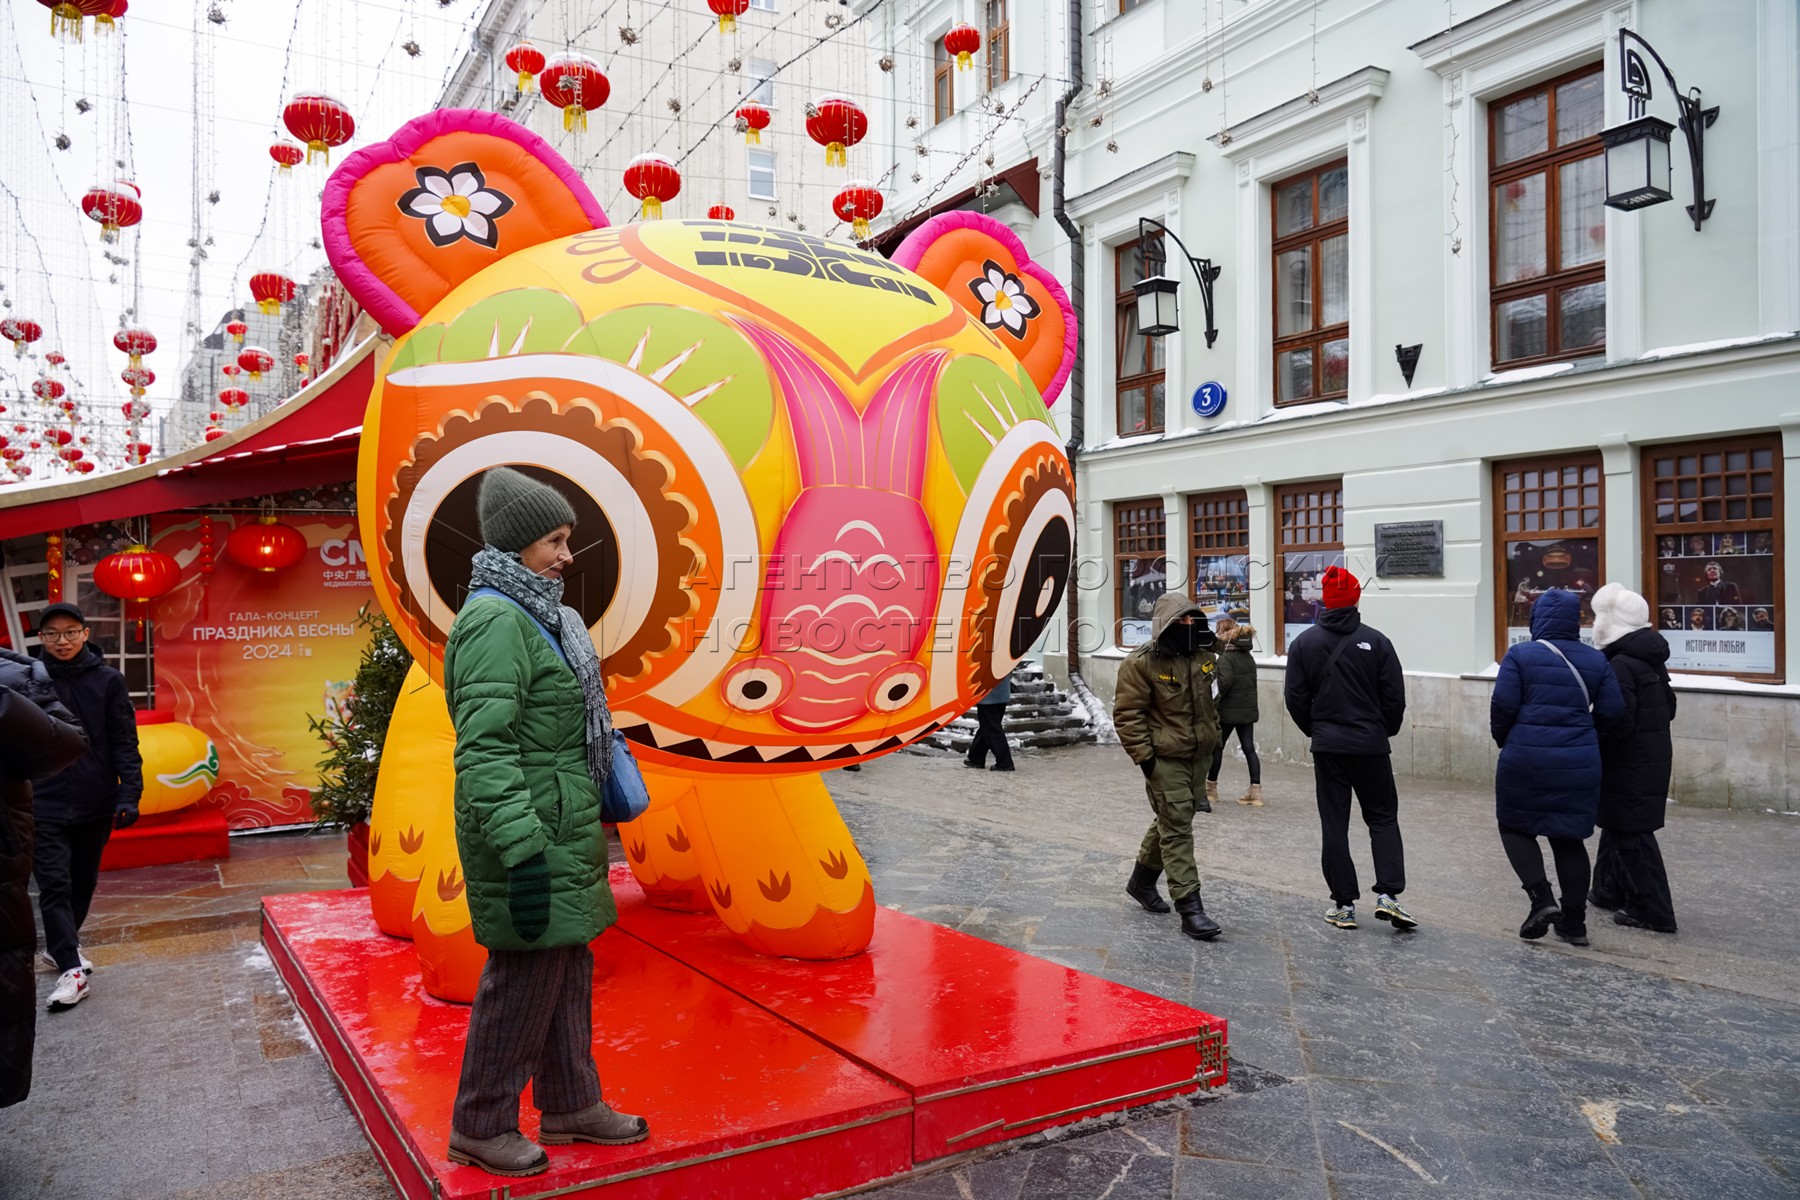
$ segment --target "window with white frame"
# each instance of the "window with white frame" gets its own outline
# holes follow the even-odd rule
[[[147,612],[141,616],[127,612],[123,601],[102,591],[93,581],[93,565],[73,567],[68,578],[74,586],[74,603],[81,609],[89,631],[88,645],[98,653],[107,664],[119,670],[125,677],[131,698],[140,708],[150,706],[152,623]]]
[[[747,192],[752,199],[773,200],[777,199],[776,186],[776,156],[772,150],[749,148],[746,153],[747,173]]]
[[[777,7],[776,0],[750,0],[750,8],[756,10],[768,12],[777,12]]]
[[[748,76],[754,82],[746,97],[747,101],[756,102],[770,108],[775,108],[775,90],[773,83],[780,67],[773,60],[753,57],[748,60],[747,65]]]

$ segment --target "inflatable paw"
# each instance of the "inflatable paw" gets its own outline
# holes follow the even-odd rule
[[[347,159],[325,191],[325,243],[341,280],[398,340],[370,396],[359,470],[359,507],[379,599],[425,673],[441,683],[443,642],[467,589],[480,472],[503,462],[554,481],[577,507],[576,552],[564,598],[585,616],[603,659],[615,723],[632,742],[654,795],[651,811],[620,831],[630,864],[653,901],[675,908],[711,908],[747,943],[771,954],[841,958],[867,946],[875,904],[866,866],[818,778],[820,770],[870,759],[918,739],[962,713],[1031,649],[1060,607],[1074,541],[1073,480],[1046,407],[1069,374],[1077,334],[1066,294],[1004,226],[974,213],[934,219],[907,239],[894,260],[791,231],[712,221],[661,221],[612,229],[576,174],[536,136],[492,114],[441,110]]]

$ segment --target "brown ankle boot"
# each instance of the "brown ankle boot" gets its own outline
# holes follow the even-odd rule
[[[1217,780],[1208,780],[1205,789],[1205,807],[1203,811],[1212,812],[1212,805],[1219,800],[1219,789]]]
[[[1262,807],[1264,803],[1262,796],[1262,786],[1258,784],[1250,784],[1245,794],[1237,800],[1242,805]]]
[[[589,1142],[602,1145],[624,1145],[644,1140],[648,1135],[648,1126],[643,1117],[616,1111],[603,1101],[577,1112],[562,1114],[543,1113],[539,1136],[546,1145],[562,1145],[577,1141]]]

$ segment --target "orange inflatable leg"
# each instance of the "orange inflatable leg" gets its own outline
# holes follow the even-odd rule
[[[620,825],[618,831],[632,871],[651,903],[674,911],[707,912],[712,908],[702,883],[691,840],[678,807],[680,800],[696,786],[690,777],[660,774],[649,768],[641,770],[652,800],[649,809],[637,820]]]
[[[807,959],[835,959],[853,956],[867,948],[873,929],[875,902],[868,868],[818,774],[771,779],[701,779],[679,799],[678,808],[714,910],[743,942],[763,954]]]

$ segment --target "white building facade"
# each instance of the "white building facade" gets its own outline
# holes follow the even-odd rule
[[[1459,0],[1083,0],[1081,90],[1066,116],[1065,225],[1054,214],[1054,101],[1076,73],[1067,62],[1068,5],[1010,6],[1015,74],[1043,76],[1030,115],[987,137],[994,172],[1034,158],[1042,169],[1041,203],[1000,210],[1036,254],[1081,290],[1083,392],[1056,405],[1066,431],[1079,427],[1077,619],[1046,641],[1047,664],[1071,663],[1103,698],[1163,587],[1179,587],[1260,630],[1265,742],[1295,761],[1306,755],[1278,700],[1283,651],[1318,613],[1318,573],[1340,562],[1364,580],[1363,615],[1393,639],[1409,672],[1411,718],[1395,745],[1396,769],[1428,777],[1485,780],[1494,757],[1486,719],[1496,659],[1527,630],[1531,601],[1551,586],[1587,593],[1613,579],[1645,594],[1670,644],[1680,697],[1674,793],[1683,803],[1790,808],[1800,781],[1800,639],[1788,637],[1789,595],[1800,595],[1800,505],[1783,486],[1800,450],[1800,10],[1789,0]],[[1672,133],[1672,201],[1630,212],[1607,207],[1602,133],[1633,116],[1622,82],[1621,32],[1643,38],[1718,117],[1703,133],[1707,216],[1695,230],[1689,148]],[[891,126],[897,171],[976,141],[999,120],[974,88],[961,125]],[[984,21],[986,3],[899,3],[873,42],[919,47],[953,21]],[[1178,279],[1179,333],[1142,336],[1132,284],[1149,272]],[[1652,91],[1645,112],[1675,122],[1674,93],[1652,55],[1639,49]],[[1197,271],[1174,240],[1217,271],[1209,337]],[[1141,220],[1170,231],[1151,245],[1167,265],[1141,263]],[[900,111],[913,86],[893,85]]]

